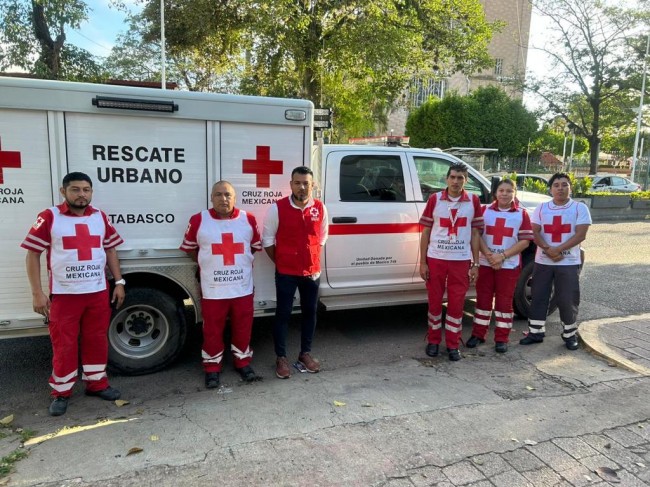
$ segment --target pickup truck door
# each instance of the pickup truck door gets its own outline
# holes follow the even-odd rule
[[[403,284],[412,284],[418,255],[419,237],[418,212],[406,155],[403,151],[387,151],[381,148],[369,148],[363,151],[334,150],[326,154],[324,198],[330,219],[329,239],[325,247],[325,266],[328,285],[334,288],[346,288]]]

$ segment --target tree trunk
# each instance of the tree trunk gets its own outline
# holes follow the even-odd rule
[[[588,138],[590,157],[590,166],[589,175],[595,175],[598,170],[598,166],[600,145],[600,141],[599,136],[595,135]]]
[[[65,39],[65,35],[62,29],[60,34],[53,40],[50,33],[43,5],[35,0],[32,0],[32,16],[34,32],[35,36],[41,47],[41,52],[39,60],[47,69],[47,78],[52,79],[58,79],[60,74],[61,62],[61,53]]]

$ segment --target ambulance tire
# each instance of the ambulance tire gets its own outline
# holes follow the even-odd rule
[[[520,317],[525,319],[528,318],[531,304],[531,289],[534,261],[529,261],[523,268],[516,286],[514,295],[513,304],[515,313]],[[557,309],[557,305],[554,294],[552,294],[549,303],[548,315],[552,314]]]
[[[127,289],[125,300],[121,308],[113,311],[108,333],[109,343],[109,354],[108,363],[110,370],[125,375],[142,375],[152,373],[165,368],[175,360],[182,349],[186,338],[186,323],[182,305],[169,295],[157,289],[145,288]]]

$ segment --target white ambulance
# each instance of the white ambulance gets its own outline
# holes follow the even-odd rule
[[[126,374],[150,373],[171,363],[184,345],[187,327],[201,321],[199,285],[195,276],[197,267],[178,249],[190,216],[210,206],[209,190],[215,181],[226,178],[237,190],[237,206],[255,214],[261,229],[268,205],[289,194],[290,171],[301,164],[311,166],[330,217],[330,238],[324,250],[321,302],[328,309],[335,309],[426,302],[426,293],[418,273],[419,251],[419,218],[430,193],[444,187],[447,168],[458,159],[438,151],[353,145],[325,146],[312,155],[313,105],[309,101],[212,94],[0,77],[0,270],[0,339],[48,333],[42,317],[33,312],[21,243],[38,212],[60,202],[58,189],[65,174],[77,170],[90,175],[94,184],[93,205],[104,211],[126,242],[118,248],[127,294],[124,306],[114,312],[109,331],[111,368]],[[272,263],[262,251],[255,258],[255,315],[268,315],[274,312],[275,294]],[[489,183],[473,169],[466,189],[479,195],[486,204],[489,200]],[[526,313],[528,272],[518,290],[518,311]]]

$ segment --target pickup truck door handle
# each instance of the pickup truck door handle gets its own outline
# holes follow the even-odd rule
[[[355,223],[357,222],[357,218],[355,217],[333,217],[332,220],[333,223]]]

